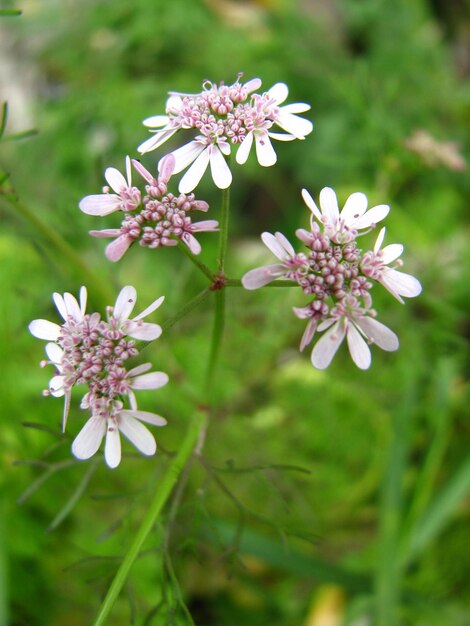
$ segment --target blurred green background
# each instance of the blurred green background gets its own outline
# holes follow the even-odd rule
[[[245,167],[235,165],[228,274],[235,278],[268,259],[258,240],[262,230],[280,230],[290,238],[309,219],[299,193],[306,186],[316,198],[322,186],[334,186],[342,203],[351,191],[364,191],[372,204],[389,203],[388,240],[405,243],[405,270],[421,278],[423,295],[402,307],[385,292],[374,295],[380,319],[400,334],[401,350],[390,355],[374,349],[371,371],[357,371],[343,346],[328,371],[318,373],[297,349],[304,325],[291,314],[291,307],[306,304],[298,290],[228,291],[228,319],[214,399],[216,410],[207,437],[203,464],[192,463],[186,485],[151,535],[108,624],[190,625],[185,605],[198,626],[400,626],[462,626],[470,624],[469,565],[468,357],[470,269],[468,202],[470,183],[467,165],[470,113],[469,4],[464,0],[246,0],[111,0],[24,0],[22,17],[0,17],[0,99],[9,100],[10,112],[0,152],[1,172],[1,382],[0,623],[15,626],[89,625],[191,415],[207,362],[212,310],[206,305],[170,329],[145,355],[172,380],[164,390],[145,394],[142,406],[167,416],[169,425],[156,433],[162,454],[143,460],[126,444],[122,466],[111,472],[102,462],[74,463],[68,449],[84,418],[75,402],[66,436],[60,435],[61,401],[40,396],[52,372],[38,368],[44,347],[26,331],[30,319],[56,319],[50,295],[88,284],[93,305],[102,309],[125,283],[137,286],[141,309],[162,293],[167,299],[153,320],[162,322],[206,286],[203,278],[176,249],[152,251],[135,247],[115,266],[103,257],[104,242],[88,237],[87,230],[102,226],[76,208],[81,196],[101,191],[105,166],[123,167],[125,154],[136,156],[136,146],[147,137],[141,119],[162,112],[168,90],[196,92],[203,80],[233,82],[238,72],[262,78],[264,89],[281,80],[290,86],[289,102],[310,102],[314,132],[303,142],[276,145],[278,164],[270,169],[259,168],[253,156]],[[210,218],[218,218],[220,197],[207,176],[196,193],[211,204]],[[50,230],[66,240],[88,269],[73,267],[54,243]],[[202,261],[214,266],[216,237],[204,234]],[[179,145],[175,141],[143,159],[150,169],[164,152]],[[31,215],[28,219],[10,199],[12,187]],[[14,142],[13,134],[35,128],[38,134]],[[49,235],[34,222],[34,216],[49,227]]]

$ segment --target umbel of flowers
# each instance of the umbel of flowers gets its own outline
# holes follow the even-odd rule
[[[223,190],[231,185],[232,175],[225,157],[231,155],[231,146],[237,146],[236,162],[243,165],[247,160],[254,142],[259,165],[270,167],[278,160],[270,139],[289,141],[305,138],[313,129],[312,122],[296,115],[310,110],[310,104],[296,103],[280,106],[288,97],[288,87],[282,83],[277,83],[265,93],[255,93],[261,87],[261,81],[258,77],[242,84],[241,74],[233,85],[217,84],[207,81],[203,83],[201,92],[194,94],[170,92],[166,105],[166,114],[153,116],[144,120],[144,124],[152,129],[153,135],[138,147],[141,154],[158,148],[176,133],[191,131],[193,139],[172,153],[175,159],[175,174],[189,168],[179,183],[179,190],[186,193],[192,191],[198,184],[209,165],[214,183]],[[284,132],[273,132],[274,125]]]
[[[209,207],[207,203],[196,199],[194,195],[181,193],[176,196],[167,191],[167,186],[174,169],[175,161],[173,155],[167,155],[162,161],[160,175],[156,178],[138,161],[126,158],[126,178],[116,169],[111,167],[106,169],[105,176],[109,186],[104,186],[102,194],[89,195],[80,200],[79,207],[86,214],[97,216],[106,216],[117,211],[124,214],[120,228],[97,230],[90,231],[91,236],[115,239],[107,247],[105,253],[109,260],[118,262],[134,242],[138,241],[141,246],[153,249],[164,246],[175,246],[180,239],[195,255],[200,253],[201,247],[194,234],[200,232],[213,232],[218,230],[218,222],[214,220],[205,220],[194,223],[191,217],[194,211],[206,212]],[[138,188],[132,185],[132,165],[146,182],[144,194]]]
[[[42,362],[43,367],[49,363],[55,366],[57,374],[51,379],[45,394],[64,398],[63,430],[66,426],[73,386],[84,386],[86,390],[81,402],[81,408],[90,410],[91,416],[72,444],[72,452],[78,459],[88,459],[96,453],[106,435],[104,455],[108,466],[114,468],[121,462],[120,431],[143,455],[153,455],[157,449],[154,437],[142,422],[158,426],[166,425],[166,420],[158,415],[145,411],[138,410],[135,391],[160,388],[168,382],[168,376],[162,372],[149,372],[152,366],[149,362],[129,369],[128,361],[139,354],[135,339],[150,341],[157,339],[161,333],[161,327],[156,324],[144,322],[144,318],[160,306],[164,298],[160,297],[136,317],[129,319],[136,301],[136,291],[132,286],[125,286],[121,291],[114,306],[107,307],[107,320],[102,320],[99,313],[86,314],[87,291],[83,286],[80,292],[80,303],[70,294],[53,293],[53,300],[64,322],[60,325],[46,320],[38,319],[30,323],[29,330],[36,337],[48,341],[45,350],[49,360]],[[129,406],[125,408],[126,400]]]
[[[385,227],[380,231],[373,250],[364,252],[359,246],[358,238],[362,231],[369,231],[387,216],[390,208],[386,205],[380,205],[367,210],[367,197],[362,193],[354,193],[348,198],[344,207],[340,213],[335,192],[326,186],[320,193],[320,210],[308,192],[303,190],[302,195],[311,213],[310,230],[298,229],[295,236],[308,248],[305,252],[297,253],[291,244],[282,233],[271,234],[266,232],[262,234],[262,240],[280,262],[251,270],[243,277],[242,282],[246,289],[257,289],[279,278],[295,280],[304,293],[312,297],[311,302],[303,307],[294,307],[294,313],[299,319],[309,319],[300,344],[301,351],[311,343],[316,332],[325,332],[312,350],[312,362],[315,368],[326,369],[346,336],[351,357],[359,368],[366,369],[371,365],[371,355],[368,344],[374,343],[386,351],[398,350],[398,339],[394,332],[375,319],[377,314],[373,307],[371,291],[375,281],[380,283],[398,300],[403,303],[402,297],[415,297],[421,292],[421,285],[415,277],[397,270],[402,264],[399,258],[404,250],[402,244],[393,244],[382,247],[385,234]],[[396,267],[389,267],[394,261]]]

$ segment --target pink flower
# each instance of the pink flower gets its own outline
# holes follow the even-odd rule
[[[126,162],[127,179],[116,169],[111,167],[105,170],[105,177],[109,185],[115,193],[109,193],[109,187],[104,187],[102,194],[89,195],[83,198],[79,204],[79,208],[86,214],[98,216],[104,216],[119,210],[126,211],[131,211],[136,209],[141,203],[141,196],[140,192],[136,187],[132,187],[131,172],[131,161],[127,155]]]
[[[349,297],[338,303],[331,313],[331,317],[320,323],[317,328],[318,332],[326,331],[313,348],[311,360],[315,368],[322,369],[327,369],[344,338],[346,337],[350,354],[356,365],[361,369],[368,369],[371,363],[371,354],[367,343],[374,343],[386,351],[394,351],[398,349],[399,343],[397,336],[388,327],[373,318],[370,311],[365,310],[360,307],[356,298]]]
[[[325,234],[336,243],[343,244],[356,239],[360,230],[373,228],[380,221],[388,215],[390,209],[388,205],[379,205],[367,210],[367,197],[361,192],[354,193],[349,196],[340,214],[337,198],[333,189],[325,186],[320,193],[320,211],[308,191],[303,188],[302,196],[307,206],[312,211],[312,219],[316,218],[324,227]]]
[[[242,279],[242,283],[245,289],[254,290],[264,286],[280,277],[296,279],[308,271],[308,262],[304,254],[296,254],[295,250],[287,239],[282,233],[278,232],[273,235],[265,231],[261,236],[263,242],[268,248],[281,262],[279,263],[261,267],[251,270],[244,275]]]
[[[421,293],[422,289],[420,282],[416,278],[409,274],[397,270],[387,266],[392,262],[397,261],[396,266],[400,266],[402,263],[399,259],[403,251],[403,244],[390,244],[381,249],[382,244],[385,236],[386,229],[382,228],[377,238],[373,252],[366,252],[361,262],[361,270],[365,275],[378,281],[400,302],[404,302],[401,296],[408,297],[416,297]]]
[[[134,308],[137,298],[136,289],[131,286],[127,286],[122,289],[117,298],[114,307],[108,307],[108,313],[109,317],[108,324],[111,332],[116,332],[120,335],[127,335],[135,339],[147,341],[152,341],[158,338],[162,332],[161,326],[153,323],[146,323],[141,320],[147,316],[158,308],[164,300],[164,295],[158,298],[141,313],[132,319],[129,318]]]

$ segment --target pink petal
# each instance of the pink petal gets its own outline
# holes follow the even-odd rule
[[[321,222],[322,215],[310,193],[306,189],[302,189],[301,195],[305,203],[310,210],[313,213],[317,220]]]
[[[177,132],[178,128],[171,128],[167,129],[166,128],[155,132],[152,137],[151,137],[139,145],[137,149],[139,153],[143,154],[150,151],[154,150],[160,146],[168,140]]]
[[[181,237],[181,239],[189,249],[193,255],[199,255],[202,249],[200,244],[197,240],[192,234],[188,232],[184,232]]]
[[[254,290],[262,287],[282,276],[286,274],[286,268],[282,265],[277,264],[273,265],[265,266],[248,271],[241,279],[243,287],[248,290]]]
[[[341,213],[341,218],[345,223],[349,225],[360,217],[366,212],[368,203],[367,196],[363,193],[357,192],[350,195],[346,201],[345,205]]]
[[[416,297],[421,293],[422,289],[420,282],[412,275],[389,268],[383,268],[381,276],[379,280],[388,291],[401,302],[403,302],[400,296],[409,297]]]
[[[56,365],[60,365],[64,354],[64,350],[57,344],[52,342],[45,345],[45,351],[47,355],[49,360]]]
[[[165,184],[169,181],[175,169],[176,164],[175,157],[171,153],[162,158],[159,164],[159,170],[160,178]]]
[[[152,368],[152,364],[150,363],[146,363],[135,367],[128,371],[128,376],[131,377],[136,376],[143,373],[148,371]]]
[[[156,339],[161,336],[162,332],[161,326],[157,324],[150,323],[146,323],[141,321],[136,322],[132,321],[127,321],[123,327],[124,332],[133,338],[146,341],[152,341]]]
[[[65,378],[61,375],[57,375],[52,378],[49,382],[49,389],[51,394],[55,397],[61,397],[65,395],[64,384]]]
[[[140,420],[151,424],[155,426],[164,426],[167,424],[167,420],[160,416],[150,412],[138,410],[121,410],[119,415],[128,416],[132,416]]]
[[[372,317],[364,317],[355,319],[355,323],[365,334],[365,335],[382,349],[388,351],[394,351],[398,349],[399,345],[399,341],[397,335],[389,328]]]
[[[187,168],[207,147],[197,141],[192,141],[171,153],[175,159],[175,168],[173,174],[177,174]],[[160,167],[161,160],[159,164]]]
[[[261,86],[262,82],[260,78],[255,78],[243,84],[243,86],[249,94],[250,93],[257,90]]]
[[[60,314],[64,320],[65,321],[67,321],[68,317],[68,315],[63,296],[56,292],[54,292],[52,297],[56,307]]]
[[[73,442],[72,447],[72,452],[76,458],[83,460],[84,459],[88,459],[96,453],[100,446],[106,430],[106,420],[101,417],[93,416],[86,423]]]
[[[105,255],[110,261],[115,262],[119,261],[134,241],[134,239],[128,235],[126,234],[120,236],[114,241],[109,244],[108,245],[105,250]]]
[[[135,159],[132,159],[132,164],[141,177],[145,180],[150,184],[154,183],[155,178],[142,164],[141,162]]]
[[[94,237],[99,238],[114,238],[118,237],[121,233],[121,229],[104,229],[100,230],[93,230],[89,231],[89,234]]]
[[[361,217],[350,224],[353,228],[357,229],[361,229],[368,228],[376,224],[382,220],[389,214],[390,208],[388,205],[379,205],[372,208],[368,211]]]
[[[316,319],[312,318],[309,321],[302,336],[299,348],[301,352],[310,344],[313,338],[317,328],[318,322]]]
[[[214,220],[203,220],[196,223],[191,224],[191,228],[192,232],[215,232],[219,230],[219,225],[218,221]]]
[[[148,429],[135,418],[128,414],[126,416],[121,410],[119,417],[119,429],[124,436],[143,454],[147,456],[155,454],[156,450],[156,443],[154,438]]]
[[[133,318],[133,322],[144,318],[160,307],[163,302],[166,296],[162,296],[158,298],[153,302],[145,309],[140,314]]]
[[[80,322],[84,319],[79,305],[75,297],[71,293],[66,292],[63,297],[64,299],[65,306],[67,310],[68,315],[72,317],[76,322]]]
[[[329,224],[336,225],[339,218],[339,209],[336,194],[332,188],[326,187],[321,190],[320,195],[320,202],[322,213],[326,218]]]
[[[282,261],[288,260],[291,256],[295,255],[295,252],[289,241],[280,233],[276,233],[276,236],[275,236],[268,232],[263,232],[261,236],[262,241],[275,256]],[[287,251],[283,244],[285,240],[288,249]],[[285,239],[282,239],[277,235],[281,235]]]
[[[381,257],[383,264],[388,264],[394,261],[402,255],[404,248],[403,244],[389,244],[382,249]]]

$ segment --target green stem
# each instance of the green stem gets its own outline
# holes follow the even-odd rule
[[[225,262],[228,240],[229,215],[230,201],[230,188],[222,190],[222,197],[220,221],[219,223],[220,231],[219,245],[217,261],[219,275],[224,272]]]
[[[113,580],[101,606],[93,626],[102,626],[105,622],[125,583],[131,568],[171,493],[181,473],[197,444],[201,433],[205,430],[207,421],[207,412],[200,408],[194,413],[189,428],[178,452],[171,462],[163,478],[159,483],[157,490],[142,522]]]
[[[215,300],[214,321],[208,367],[206,377],[205,389],[206,391],[206,398],[209,398],[211,394],[211,390],[214,377],[214,373],[220,350],[225,323],[225,289],[221,289],[215,293]]]
[[[93,292],[105,302],[109,303],[113,301],[115,297],[105,282],[100,280],[74,249],[57,231],[39,218],[37,214],[24,203],[20,201],[11,193],[3,195],[5,202],[12,207],[41,234],[43,238],[53,246],[62,258],[64,262],[60,265],[65,267],[70,266],[75,269],[77,276],[81,277],[86,276],[89,284],[91,283]]]
[[[193,254],[191,252],[186,245],[181,242],[178,242],[179,249],[183,251],[188,257],[201,271],[212,283],[215,277],[212,271]]]
[[[195,308],[200,304],[209,296],[211,292],[210,288],[206,288],[180,309],[176,314],[164,321],[161,325],[163,330],[166,331],[187,315]]]

